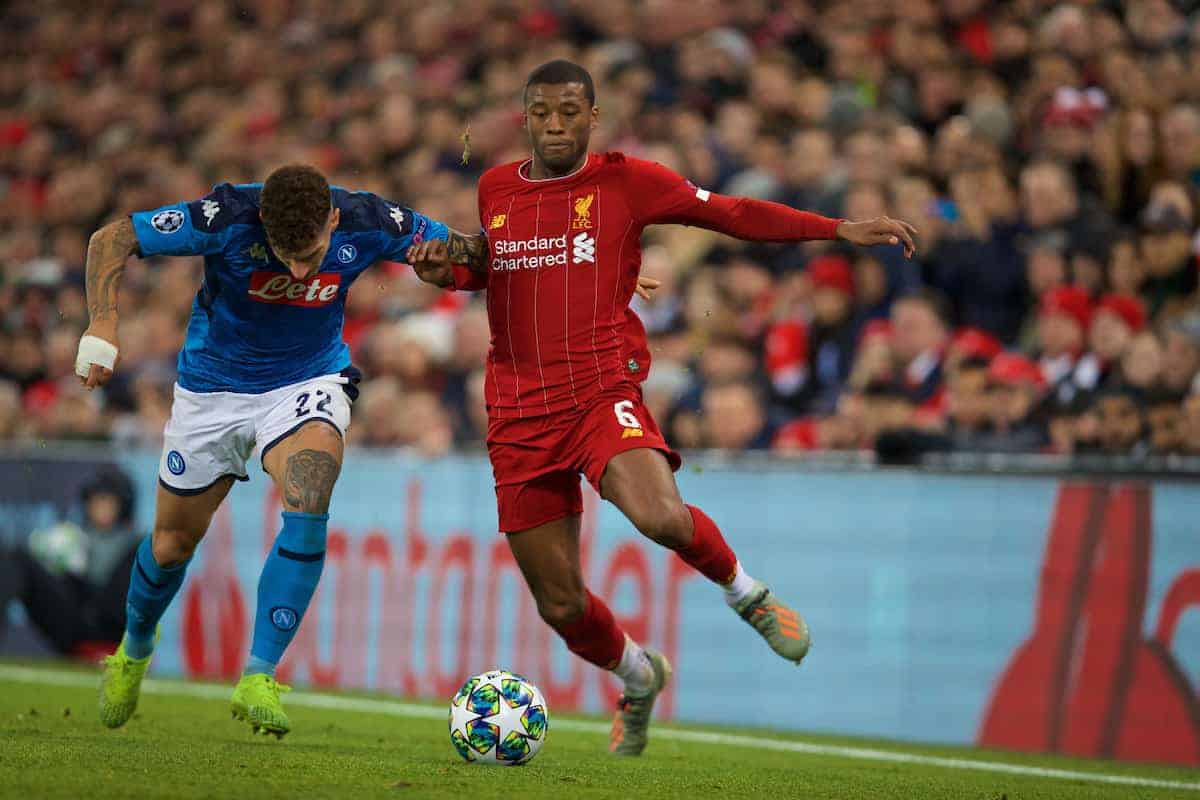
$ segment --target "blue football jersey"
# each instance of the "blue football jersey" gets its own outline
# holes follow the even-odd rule
[[[345,300],[351,284],[367,268],[379,260],[402,261],[409,246],[430,238],[446,239],[447,226],[370,193],[332,187],[332,202],[340,211],[340,220],[319,271],[306,280],[296,280],[270,249],[259,216],[260,184],[224,184],[196,202],[175,204],[131,215],[142,258],[157,255],[204,255],[204,278],[192,308],[185,344],[178,358],[178,383],[185,389],[197,392],[230,392],[255,394],[342,370],[350,365],[349,349],[342,339]]]

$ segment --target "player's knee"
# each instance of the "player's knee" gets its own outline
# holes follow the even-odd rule
[[[553,628],[557,629],[575,622],[584,615],[586,608],[586,595],[583,591],[575,592],[568,592],[564,591],[550,594],[537,598],[537,605],[539,614],[544,621]]]
[[[673,549],[685,548],[691,541],[692,529],[691,517],[685,506],[675,497],[660,497],[648,502],[636,515],[633,521],[642,534],[661,545]]]
[[[183,563],[191,557],[203,535],[181,530],[166,528],[155,528],[152,535],[152,553],[157,564],[162,567],[172,567]]]

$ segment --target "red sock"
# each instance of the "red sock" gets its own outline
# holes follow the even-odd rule
[[[591,663],[607,670],[613,669],[621,659],[625,643],[625,634],[617,624],[611,611],[603,601],[588,591],[585,610],[581,618],[555,629],[567,645],[569,650]]]
[[[714,583],[725,584],[732,580],[735,574],[737,559],[716,524],[702,511],[694,506],[688,505],[694,524],[693,540],[689,546],[677,552],[680,558]]]

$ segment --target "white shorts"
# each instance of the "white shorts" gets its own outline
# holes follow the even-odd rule
[[[320,421],[332,425],[343,437],[350,421],[351,401],[358,372],[352,368],[345,373],[322,376],[260,394],[243,394],[228,392],[196,393],[175,385],[172,412],[164,432],[164,445],[160,463],[159,484],[173,493],[183,495],[199,494],[226,476],[247,480],[246,463],[254,455],[261,460],[272,447],[310,421]]]

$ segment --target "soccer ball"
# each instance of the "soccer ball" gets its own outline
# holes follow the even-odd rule
[[[450,739],[459,755],[467,762],[500,766],[511,766],[528,762],[538,753],[544,744],[549,723],[547,704],[540,690],[524,677],[504,670],[494,670],[469,678],[451,700],[449,718]]]

